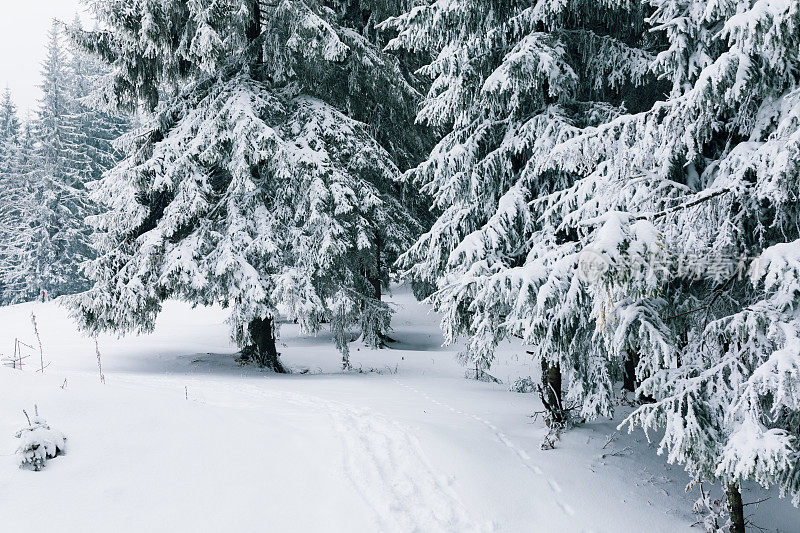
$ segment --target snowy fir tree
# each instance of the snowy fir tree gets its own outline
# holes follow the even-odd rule
[[[6,173],[10,172],[20,131],[20,123],[16,106],[12,98],[10,89],[6,87],[0,100],[0,173]]]
[[[605,372],[602,362],[575,347],[590,343],[589,312],[584,309],[572,314],[554,312],[554,303],[580,300],[583,290],[571,287],[550,249],[570,239],[570,231],[544,233],[534,201],[575,182],[577,175],[566,170],[540,171],[540,163],[556,145],[629,111],[647,108],[658,94],[658,85],[649,69],[656,43],[647,30],[644,7],[632,2],[506,2],[483,0],[440,2],[419,6],[383,25],[399,32],[389,47],[432,54],[433,60],[420,71],[434,80],[417,119],[447,132],[425,161],[406,176],[432,195],[441,214],[430,229],[401,259],[414,278],[438,286],[430,301],[444,314],[442,325],[448,343],[465,334],[470,340],[463,358],[479,374],[491,364],[497,344],[505,338],[520,337],[533,344],[551,380],[545,386],[552,405],[561,405],[559,367],[570,375],[570,397],[585,401],[587,413],[609,412],[608,391],[595,374]],[[547,284],[547,292],[536,291],[538,283]]]
[[[93,13],[107,30],[92,33],[73,28],[72,37],[86,49],[103,57],[113,69],[104,86],[104,100],[121,108],[146,111],[152,118],[126,138],[126,159],[107,174],[93,197],[110,209],[95,219],[101,256],[88,269],[96,284],[90,291],[71,300],[79,321],[87,330],[144,331],[151,329],[164,299],[178,298],[201,304],[219,303],[230,308],[233,337],[246,354],[274,370],[283,371],[276,349],[276,316],[280,310],[312,334],[328,322],[347,366],[351,330],[356,329],[368,344],[378,345],[388,330],[391,310],[380,298],[394,258],[411,243],[419,229],[412,212],[401,201],[398,166],[411,159],[422,140],[414,128],[385,128],[386,121],[410,122],[417,95],[395,59],[384,54],[366,37],[368,2],[359,3],[360,16],[353,16],[349,3],[288,0],[273,4],[258,1],[128,2],[92,1]],[[354,17],[360,26],[345,26]]]
[[[564,401],[576,401],[584,416],[612,415],[615,383],[622,382],[645,402],[629,419],[630,424],[666,428],[660,448],[701,478],[718,480],[729,487],[730,501],[742,504],[737,484],[747,479],[778,486],[798,503],[798,382],[796,261],[798,150],[798,4],[789,2],[738,1],[715,3],[670,0],[635,3],[453,1],[424,4],[386,23],[399,32],[390,47],[431,51],[435,59],[423,69],[434,81],[418,119],[448,131],[426,161],[407,175],[432,194],[443,215],[401,260],[413,275],[438,285],[430,301],[445,314],[442,323],[448,341],[464,334],[471,338],[464,358],[478,369],[489,367],[498,341],[519,336],[542,360],[558,362],[560,373],[544,364],[545,376],[563,373],[568,383]],[[742,527],[739,511],[732,516],[734,527]]]
[[[0,197],[0,303],[4,304],[29,297],[28,286],[32,271],[30,252],[37,246],[35,238],[35,225],[37,206],[31,195],[32,187],[26,176],[27,171],[31,168],[32,140],[29,124],[20,122],[10,90],[6,89],[0,107],[0,189],[3,193]]]
[[[65,53],[62,33],[58,21],[53,21],[49,35],[46,58],[43,64],[41,90],[42,94],[35,124],[37,140],[37,154],[41,161],[44,171],[56,178],[73,181],[71,174],[81,162],[78,155],[80,148],[76,142],[74,121],[68,101],[69,97],[67,89],[68,61]]]
[[[501,343],[510,343],[542,366],[541,380],[518,380],[515,390],[539,393],[551,430],[543,447],[552,447],[557,433],[575,421],[614,416],[620,403],[626,406],[621,428],[644,430],[670,462],[684,466],[697,486],[713,482],[727,494],[723,504],[701,490],[710,525],[745,531],[742,483],[758,483],[800,503],[800,2],[785,0],[194,0],[88,0],[97,28],[53,24],[42,74],[42,97],[36,117],[21,121],[9,89],[0,96],[0,304],[64,294],[79,326],[89,334],[150,332],[167,299],[228,308],[230,332],[244,359],[284,373],[277,347],[279,317],[296,322],[303,334],[329,333],[347,370],[353,341],[377,348],[389,341],[393,310],[384,297],[395,274],[403,274],[439,313],[446,344],[467,339],[460,357],[471,377],[487,380]]]
[[[20,127],[10,95],[7,91],[2,103],[3,137],[0,159],[5,194],[0,204],[5,215],[4,225],[12,233],[0,254],[0,301],[8,303],[75,293],[89,288],[88,281],[81,271],[82,265],[94,255],[91,245],[91,230],[85,219],[98,211],[90,198],[85,184],[96,179],[118,159],[110,142],[126,129],[126,121],[117,116],[96,109],[91,105],[92,82],[101,72],[82,52],[69,54],[65,50],[62,25],[54,21],[50,31],[46,59],[43,65],[41,90],[43,94],[35,119]]]
[[[77,178],[77,182],[83,185],[101,178],[104,172],[115,166],[121,157],[113,142],[130,129],[131,120],[128,116],[115,112],[99,98],[95,90],[107,73],[100,59],[92,56],[78,46],[69,46],[68,73],[64,83],[68,98],[70,121],[74,131],[76,152],[71,163]],[[82,27],[80,19],[76,17],[71,26],[79,31]]]
[[[599,187],[616,187],[634,180],[635,173],[645,173],[651,181],[648,194],[632,194],[614,207],[627,213],[619,216],[623,230],[642,224],[650,225],[651,239],[632,235],[628,245],[657,246],[676,257],[702,257],[706,264],[689,269],[666,269],[654,276],[652,286],[660,295],[639,300],[661,310],[650,322],[662,333],[639,339],[635,346],[641,355],[636,369],[640,392],[655,399],[632,414],[629,421],[647,428],[665,427],[660,449],[701,477],[715,479],[728,486],[729,501],[740,505],[732,516],[734,528],[745,529],[738,483],[751,479],[766,487],[775,485],[797,505],[800,501],[800,396],[800,345],[798,341],[798,281],[800,249],[797,192],[800,175],[800,4],[789,2],[727,2],[710,8],[703,2],[654,1],[653,21],[668,37],[670,47],[659,55],[655,68],[674,83],[668,101],[643,115],[625,118],[587,144],[603,147],[610,172],[589,177]],[[736,264],[719,258],[740,258]],[[653,343],[666,347],[655,351]]]
[[[17,111],[17,107],[13,100],[10,89],[6,87],[0,101],[0,134],[4,140],[12,140],[16,138],[20,128],[20,123]]]

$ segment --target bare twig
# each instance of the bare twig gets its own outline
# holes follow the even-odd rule
[[[101,384],[105,384],[105,377],[102,369],[101,358],[101,354],[99,349],[99,345],[97,337],[95,335],[95,340],[96,354],[99,372]]]
[[[614,431],[607,439],[605,443],[602,447],[602,449],[605,449],[615,438],[617,434],[617,431]]]
[[[630,217],[630,221],[649,220],[654,220],[662,218],[685,209],[693,207],[723,195],[733,192],[734,188],[725,188],[714,191],[702,196],[697,197],[682,204],[677,205],[655,213],[645,213]],[[602,219],[594,219],[582,222],[582,225],[590,227],[602,224]]]
[[[602,454],[600,458],[604,458],[612,456],[622,457],[633,454],[633,449],[629,446],[622,448],[622,449]]]
[[[760,500],[754,501],[755,502],[744,503],[743,506],[753,505],[761,503],[771,499],[770,497],[767,497]]]
[[[690,208],[722,195],[734,191],[730,188],[723,189],[720,189],[705,196],[702,196],[696,199],[677,206],[672,207],[656,213],[639,215],[633,219],[635,220],[653,220],[661,218],[684,209]]]
[[[31,319],[34,329],[35,334],[38,342],[40,354],[40,360],[41,366],[40,370],[43,374],[45,366],[43,359],[43,349],[41,339],[40,337],[35,313],[31,312]]]

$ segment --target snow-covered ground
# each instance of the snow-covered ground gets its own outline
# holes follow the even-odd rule
[[[0,531],[260,531],[631,531],[689,531],[698,518],[690,512],[698,491],[683,492],[689,477],[677,466],[669,466],[641,433],[614,432],[617,421],[595,421],[566,432],[553,451],[540,450],[545,425],[530,415],[541,407],[535,395],[507,391],[516,376],[539,375],[522,348],[508,346],[493,374],[505,382],[501,385],[466,380],[454,356],[458,348],[442,349],[437,317],[400,287],[392,299],[398,307],[392,349],[370,350],[353,344],[352,359],[357,372],[340,373],[338,356],[326,336],[301,337],[293,324],[281,325],[282,360],[297,373],[279,376],[235,364],[223,310],[167,303],[152,336],[98,339],[107,384],[100,384],[94,341],[80,336],[57,303],[29,304],[0,308],[0,354],[11,355],[15,338],[37,347],[30,312],[36,313],[47,369],[38,373],[38,347],[22,371],[0,367]],[[35,403],[50,425],[68,435],[67,455],[50,461],[43,473],[17,469],[14,433],[26,423],[21,409],[32,410]],[[770,531],[798,531],[800,513],[772,492],[766,502],[746,507],[752,523]],[[746,487],[745,502],[765,498],[763,491]]]

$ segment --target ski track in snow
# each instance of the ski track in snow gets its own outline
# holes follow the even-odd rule
[[[465,508],[454,491],[449,486],[444,476],[435,471],[428,462],[416,438],[400,424],[375,413],[367,408],[359,408],[343,403],[300,393],[269,391],[253,385],[242,385],[235,388],[235,394],[286,402],[326,413],[333,419],[333,426],[343,443],[345,472],[359,494],[374,512],[381,531],[412,532],[480,532],[489,530],[471,521]],[[232,403],[202,400],[203,403],[228,406]],[[245,402],[241,407],[253,407]]]
[[[430,402],[436,405],[452,412],[472,419],[484,425],[495,435],[496,439],[512,451],[526,468],[538,477],[543,477],[554,497],[556,505],[568,516],[574,516],[575,512],[573,508],[561,498],[563,491],[557,481],[545,475],[544,471],[536,464],[525,450],[515,443],[493,423],[477,415],[465,412],[450,405],[439,401],[426,393],[406,384],[395,378],[394,381],[400,386],[421,396]]]

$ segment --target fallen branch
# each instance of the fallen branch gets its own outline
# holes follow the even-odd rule
[[[603,446],[602,445],[602,449],[605,449],[615,438],[617,434],[617,431],[614,431],[607,439],[607,440]]]

